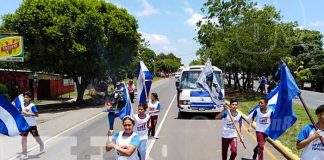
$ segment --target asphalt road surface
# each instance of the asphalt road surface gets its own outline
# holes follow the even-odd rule
[[[163,79],[153,84],[152,92],[157,92],[159,96],[162,109],[159,116],[157,128],[157,138],[150,138],[148,142],[148,159],[153,160],[217,160],[221,159],[221,141],[222,121],[213,119],[215,115],[195,114],[189,114],[183,117],[178,117],[178,111],[175,98],[176,92],[174,79]],[[46,148],[45,152],[39,153],[39,149],[37,145],[29,147],[29,159],[35,160],[40,159],[52,160],[63,159],[69,160],[74,159],[80,160],[107,159],[107,160],[114,159],[114,152],[105,152],[104,147],[107,140],[106,134],[108,127],[107,114],[98,112],[96,116],[66,129],[55,136],[47,137],[42,137],[46,143]],[[252,159],[252,151],[256,144],[255,134],[246,132],[248,124],[244,123],[244,131],[245,143],[248,149],[244,149],[242,145],[238,143],[238,154],[236,159]],[[265,159],[276,159],[281,160],[285,158],[267,142],[265,152]],[[19,140],[17,140],[15,147],[3,147],[3,153],[10,152],[18,152],[20,148]],[[115,128],[116,132],[122,130],[121,121],[116,119]],[[19,159],[16,154],[9,157],[0,157],[0,159]],[[2,141],[2,146],[6,146],[7,140]],[[133,103],[135,113],[137,113],[136,108],[137,104]],[[28,142],[34,141],[30,135]]]

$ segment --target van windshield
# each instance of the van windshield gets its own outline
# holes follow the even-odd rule
[[[196,89],[200,88],[196,83],[201,72],[202,71],[183,71],[181,77],[181,79],[180,84],[182,89]],[[214,71],[214,73],[218,82],[222,89],[224,88],[223,85],[224,85],[222,80],[221,79],[221,72],[217,71]]]

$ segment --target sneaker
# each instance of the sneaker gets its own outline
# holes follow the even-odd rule
[[[20,158],[21,159],[28,159],[28,155],[26,154],[22,154]]]
[[[40,152],[43,152],[45,149],[44,143],[43,145],[40,145]]]

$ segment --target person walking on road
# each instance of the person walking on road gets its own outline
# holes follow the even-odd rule
[[[150,127],[148,132],[148,136],[150,136],[154,137],[155,135],[155,129],[157,122],[158,118],[158,114],[160,111],[160,107],[161,109],[160,105],[159,100],[157,93],[152,93],[151,95],[151,99],[149,101],[147,105],[148,105],[149,112],[150,118]]]
[[[301,157],[301,160],[317,160],[324,159],[324,147],[321,142],[319,138],[321,138],[324,143],[324,105],[320,105],[315,111],[318,121],[314,126],[311,124],[304,126],[298,135],[297,139],[296,148],[299,150],[304,148],[303,153]]]
[[[224,110],[219,114],[216,117],[217,120],[223,119],[223,123],[222,140],[222,160],[227,160],[227,154],[229,145],[230,147],[231,152],[230,159],[228,160],[234,160],[237,155],[237,136],[238,136],[234,125],[239,125],[239,130],[241,135],[242,133],[242,116],[238,111],[237,113],[238,104],[238,100],[234,99],[230,99],[230,106],[227,104],[224,105]],[[230,116],[232,116],[234,122],[233,124]],[[230,113],[227,112],[230,111]],[[243,141],[243,140],[244,139],[240,140]]]
[[[23,132],[20,134],[22,138],[21,142],[22,146],[22,158],[28,158],[27,151],[27,137],[29,133],[30,132],[33,136],[39,145],[40,147],[40,151],[41,153],[44,149],[44,144],[38,132],[37,127],[37,123],[35,117],[37,117],[39,116],[38,111],[35,104],[31,102],[32,100],[32,94],[29,92],[25,92],[24,94],[23,92],[24,101],[24,105],[22,105],[21,111],[25,119],[29,125],[30,127],[27,132]]]
[[[135,122],[133,118],[129,116],[125,116],[122,121],[123,127],[124,127],[124,131],[122,131],[115,133],[113,137],[112,142],[107,141],[106,150],[107,152],[112,151],[110,150],[115,149],[116,160],[136,160],[137,157],[136,152],[137,149],[140,141],[140,137],[137,133],[133,132],[133,128],[135,124]]]
[[[136,114],[133,116],[135,121],[135,132],[140,135],[140,140],[138,148],[138,152],[139,158],[141,160],[145,160],[146,158],[146,152],[148,136],[148,124],[150,117],[150,115],[149,114],[145,114],[147,107],[148,106],[140,105],[138,107],[138,114]]]
[[[259,160],[263,160],[263,154],[264,146],[266,142],[267,135],[264,133],[265,131],[269,126],[272,120],[273,111],[269,108],[267,106],[268,100],[265,98],[261,98],[259,102],[260,108],[256,109],[252,114],[252,119],[251,117],[250,124],[248,130],[250,133],[252,126],[252,124],[255,118],[256,122],[256,131],[257,145],[254,149],[253,152],[254,152],[253,156],[253,160],[255,160],[258,155]]]

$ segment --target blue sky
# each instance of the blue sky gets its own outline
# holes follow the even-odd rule
[[[193,39],[197,34],[195,24],[197,21],[203,17],[201,10],[201,8],[205,0],[105,0],[115,4],[120,7],[125,8],[133,15],[135,16],[139,24],[139,32],[141,32],[145,39],[150,42],[150,46],[157,54],[161,52],[167,53],[172,52],[177,56],[181,58],[183,64],[188,65],[191,60],[199,58],[195,54],[200,45]],[[275,6],[281,13],[284,22],[297,21],[301,28],[314,30],[318,30],[324,33],[324,15],[322,10],[324,5],[324,0],[258,0],[259,8],[266,4]],[[0,16],[9,13],[14,13],[22,2],[22,0],[11,0],[7,3],[3,3],[0,7]]]

